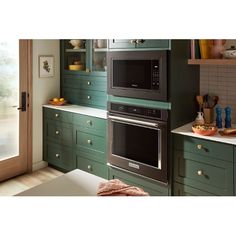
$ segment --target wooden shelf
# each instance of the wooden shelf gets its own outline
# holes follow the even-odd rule
[[[86,52],[86,49],[67,49],[64,51],[69,52],[73,52],[71,53],[76,52]]]
[[[236,59],[189,59],[188,62],[188,64],[195,65],[236,65]]]

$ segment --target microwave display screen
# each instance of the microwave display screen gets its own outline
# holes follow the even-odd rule
[[[152,80],[149,78],[152,78],[152,61],[150,60],[114,60],[113,63],[113,86],[116,87],[126,88],[147,89],[145,90],[151,89],[152,85]]]

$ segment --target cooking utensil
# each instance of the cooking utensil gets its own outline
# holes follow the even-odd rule
[[[210,108],[214,108],[218,102],[219,98],[218,96],[213,96],[212,99],[212,103],[210,104]]]
[[[200,111],[202,110],[203,106],[203,96],[198,95],[197,94],[196,99],[199,105]]]
[[[206,93],[203,97],[203,108],[208,108],[209,107],[208,104],[209,95],[207,94]]]

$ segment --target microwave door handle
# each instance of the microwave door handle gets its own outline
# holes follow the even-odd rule
[[[158,124],[156,123],[143,121],[131,119],[129,118],[120,117],[108,115],[108,119],[109,118],[115,121],[127,122],[140,125],[143,125],[156,128],[158,127]]]

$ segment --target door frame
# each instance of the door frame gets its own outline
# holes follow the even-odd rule
[[[27,105],[26,113],[21,111],[22,108],[20,104],[18,109],[21,114],[19,124],[20,133],[20,137],[19,142],[22,137],[24,141],[20,142],[19,150],[20,160],[17,155],[10,158],[5,159],[0,162],[0,166],[2,170],[0,174],[0,182],[5,180],[21,174],[28,173],[32,172],[32,86],[33,70],[32,66],[33,62],[32,53],[32,40],[21,40],[20,38],[19,43],[19,87],[20,91],[26,91],[26,107]],[[22,103],[21,92],[19,95],[20,97],[19,102]]]
[[[27,173],[31,173],[32,171],[32,162],[33,164],[32,157],[32,138],[33,140],[32,133],[32,98],[33,74],[33,41],[32,39],[30,40],[26,40],[27,42],[27,63],[28,65],[27,70],[28,68],[27,74],[28,92],[28,118],[27,116],[28,124],[28,130],[27,134],[28,138],[27,145]]]

